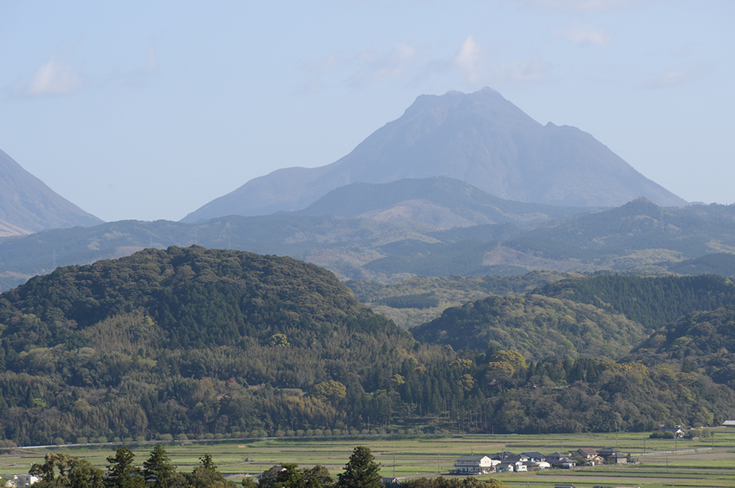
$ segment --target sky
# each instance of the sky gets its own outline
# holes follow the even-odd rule
[[[417,96],[456,90],[469,93],[488,85],[542,124],[572,125],[590,133],[643,174],[688,201],[734,204],[735,156],[735,1],[593,0],[460,0],[218,1],[208,2],[127,0],[123,2],[0,0],[0,148],[59,194],[103,220],[179,220],[202,205],[280,167],[318,167],[338,160],[385,123],[400,117]]]

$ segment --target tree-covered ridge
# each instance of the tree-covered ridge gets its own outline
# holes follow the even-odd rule
[[[682,370],[689,373],[702,372],[709,376],[719,383],[727,384],[730,388],[735,388],[735,307],[725,307],[711,311],[693,312],[656,331],[629,356],[647,364],[658,364],[669,362],[680,364]]]
[[[735,305],[735,284],[729,279],[713,275],[685,276],[646,277],[627,275],[604,274],[587,278],[563,280],[548,284],[534,292],[547,296],[562,298],[593,305],[609,312],[623,314],[629,319],[638,322],[651,329],[658,328],[691,312],[711,310],[730,305]]]
[[[264,256],[236,251],[210,250],[194,246],[189,248],[149,249],[118,260],[100,261],[91,265],[60,268],[49,275],[34,278],[24,285],[3,294],[0,299],[0,322],[6,326],[2,336],[16,350],[23,350],[22,344],[44,347],[76,341],[84,343],[84,330],[106,319],[143,310],[162,333],[157,336],[174,346],[238,345],[246,338],[263,342],[276,333],[288,334],[291,340],[306,344],[338,327],[365,332],[377,327],[381,332],[399,333],[390,323],[364,309],[331,273],[319,267],[286,257]]]
[[[451,345],[455,349],[483,349],[488,346],[501,349],[510,349],[520,352],[527,358],[536,360],[546,357],[604,357],[615,359],[625,355],[644,338],[646,332],[643,326],[620,315],[614,315],[590,305],[538,295],[529,294],[525,296],[510,295],[503,297],[494,296],[445,310],[439,318],[411,330],[415,337],[426,342]]]
[[[383,317],[363,307],[331,273],[292,259],[194,247],[144,251],[124,259],[61,269],[0,296],[0,442],[27,444],[147,439],[330,435],[396,432],[422,424],[427,431],[452,428],[473,432],[536,432],[540,422],[545,432],[600,431],[635,429],[649,430],[662,422],[710,424],[732,414],[733,390],[715,384],[704,374],[681,376],[677,362],[648,367],[583,357],[623,354],[641,326],[586,304],[534,295],[494,297],[445,312],[446,317],[458,317],[473,341],[472,348],[458,351],[442,344],[421,344]],[[497,320],[494,338],[505,337],[506,343],[477,340],[478,320]]]

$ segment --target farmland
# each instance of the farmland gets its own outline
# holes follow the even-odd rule
[[[211,453],[222,474],[237,480],[247,474],[254,475],[278,463],[297,463],[301,466],[325,465],[334,476],[342,469],[354,447],[359,444],[369,447],[382,467],[381,475],[403,477],[448,475],[456,458],[461,454],[476,453],[490,454],[504,450],[513,452],[538,451],[547,454],[555,451],[566,452],[583,447],[614,447],[640,462],[635,464],[578,468],[572,471],[554,470],[531,473],[512,473],[492,475],[511,487],[550,487],[557,483],[570,483],[579,488],[589,488],[596,485],[611,486],[670,487],[723,487],[735,485],[735,431],[719,428],[711,439],[686,441],[678,440],[648,439],[648,433],[557,435],[489,435],[427,436],[411,438],[397,438],[392,436],[372,437],[292,439],[248,439],[200,442],[190,441],[165,444],[166,450],[179,471],[190,472],[204,453]],[[106,466],[106,459],[116,444],[11,448],[0,450],[0,474],[26,473],[33,462],[41,462],[45,453],[51,451],[63,451],[75,457],[81,457],[102,468]],[[136,455],[136,463],[142,464],[152,448],[152,442],[130,445]]]

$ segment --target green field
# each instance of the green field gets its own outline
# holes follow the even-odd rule
[[[565,452],[582,447],[613,447],[640,460],[639,464],[579,468],[573,471],[555,470],[532,473],[513,473],[493,475],[511,487],[552,487],[557,483],[570,483],[579,488],[589,488],[595,485],[655,487],[735,487],[735,430],[716,429],[714,439],[686,441],[648,439],[648,433],[561,435],[468,435],[448,437],[426,437],[406,438],[384,437],[298,439],[247,439],[222,442],[183,442],[166,444],[167,451],[180,471],[191,471],[204,453],[211,453],[221,472],[236,479],[246,474],[256,474],[277,463],[290,462],[305,466],[320,464],[327,466],[334,476],[342,469],[355,445],[367,445],[381,464],[383,476],[433,476],[439,473],[448,474],[456,458],[463,453],[491,454],[503,450],[519,453],[524,451]],[[107,464],[105,458],[112,453],[113,445],[87,445],[38,448],[14,448],[0,450],[0,474],[27,473],[32,463],[41,462],[45,453],[54,450],[64,451],[75,457],[82,457],[102,468]],[[152,448],[151,442],[129,446],[135,451],[137,464],[142,464]]]

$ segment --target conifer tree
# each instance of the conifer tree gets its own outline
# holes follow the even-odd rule
[[[165,449],[161,444],[157,444],[153,449],[149,458],[143,464],[144,470],[143,472],[147,483],[156,488],[167,488],[169,479],[175,472],[175,468],[171,463],[170,459],[167,454]]]
[[[381,488],[382,486],[379,471],[380,465],[374,461],[374,457],[371,453],[370,449],[364,446],[356,446],[345,468],[344,472],[339,474],[338,488]]]

